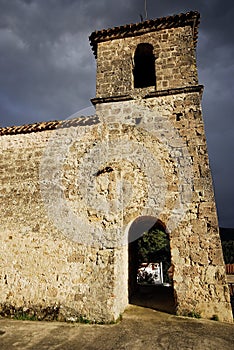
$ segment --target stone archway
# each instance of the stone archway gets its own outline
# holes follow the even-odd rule
[[[170,249],[170,242],[168,233],[165,225],[154,217],[150,216],[141,216],[133,221],[129,229],[128,261],[128,287],[129,303],[147,307],[151,307],[165,312],[175,313],[175,302],[173,284],[173,275],[170,273],[172,268]],[[151,241],[154,234],[158,232],[164,233],[164,237],[167,237],[169,250],[167,257],[164,258],[162,254],[167,254],[162,248],[161,255],[158,250],[154,252],[151,244],[151,249],[145,262],[151,265],[150,263],[159,263],[163,260],[162,266],[164,266],[163,271],[163,277],[160,282],[156,283],[154,281],[141,283],[139,281],[139,267],[142,262],[142,242],[148,241],[144,238],[149,234],[152,235],[149,237]],[[168,280],[167,272],[170,267],[169,273],[170,277]]]

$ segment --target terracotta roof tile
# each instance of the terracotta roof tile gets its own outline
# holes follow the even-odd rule
[[[20,126],[15,126],[0,128],[0,136],[9,135],[23,134],[37,132],[41,132],[47,130],[52,130],[60,128],[67,128],[77,126],[82,126],[98,124],[100,122],[98,117],[96,116],[89,116],[87,117],[81,117],[73,119],[71,119],[63,121],[59,121],[55,120],[56,121],[40,122],[41,123],[28,124]]]
[[[200,16],[199,12],[193,11],[188,12],[166,17],[158,18],[153,20],[149,20],[142,22],[111,28],[93,32],[89,38],[92,49],[96,58],[97,54],[97,43],[110,40],[126,37],[140,35],[144,33],[166,29],[186,26],[188,25],[193,28],[193,33],[194,45],[196,46],[198,32],[198,28]]]

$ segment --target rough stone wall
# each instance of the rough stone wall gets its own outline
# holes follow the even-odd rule
[[[155,87],[148,87],[148,91],[160,90],[195,85],[198,83],[194,45],[192,34],[192,29],[189,25],[185,27],[173,28],[145,34],[131,38],[116,39],[111,41],[102,42],[98,44],[97,61],[97,78],[96,97],[104,97],[128,94],[129,95],[137,93],[138,89],[134,89],[133,76],[134,55],[136,48],[139,43],[148,43],[153,45],[155,58],[156,83]]]
[[[51,165],[48,171],[59,171],[56,159],[62,157],[61,148],[61,143],[72,139],[77,140],[84,131],[88,134],[92,143],[98,127],[91,127],[63,129],[26,134],[4,136],[0,137],[1,153],[0,162],[1,166],[0,181],[1,244],[0,251],[0,292],[1,314],[13,313],[23,309],[41,318],[53,312],[57,314],[59,319],[75,320],[81,315],[89,319],[99,321],[111,321],[117,318],[122,309],[114,305],[115,273],[115,262],[118,258],[118,249],[106,248],[99,245],[92,245],[79,239],[79,227],[76,227],[76,239],[72,239],[69,235],[73,236],[72,225],[63,228],[62,223],[67,224],[66,220],[69,216],[56,198],[57,192],[52,190],[51,181],[41,167],[44,161]],[[72,206],[78,196],[73,193],[75,177],[65,190],[72,196],[68,201]],[[67,156],[73,160],[80,156],[72,141]],[[61,158],[61,166],[74,173],[76,169],[73,162],[68,166],[65,159]],[[41,187],[43,183],[51,189],[47,198]],[[79,144],[80,153],[86,144],[85,140]],[[61,215],[61,222],[56,222],[56,215]],[[60,182],[67,181],[65,175]],[[56,145],[52,142],[56,139]]]
[[[58,319],[76,319],[81,316],[98,321],[111,321],[117,318],[128,304],[128,230],[133,221],[140,217],[150,216],[164,223],[170,236],[172,262],[175,268],[173,280],[178,314],[196,312],[207,318],[217,315],[223,321],[233,321],[219,235],[217,218],[202,118],[194,48],[191,26],[185,26],[111,41],[98,43],[97,70],[97,123],[89,116],[86,123],[68,128],[59,123],[59,129],[33,132],[33,126],[29,134],[4,135],[0,137],[1,154],[0,159],[0,206],[1,224],[0,231],[2,242],[0,249],[0,314],[22,310],[28,310],[38,315],[55,310]],[[145,42],[153,45],[156,59],[156,86],[142,89],[133,89],[132,63],[137,44]],[[127,94],[127,100],[106,103],[98,99],[102,97],[110,98]]]
[[[218,315],[219,319],[225,321],[232,321],[232,315],[219,234],[216,210],[202,118],[199,93],[185,93],[171,96],[152,98],[126,102],[98,105],[97,110],[100,115],[106,115],[110,124],[116,120],[122,120],[122,130],[127,130],[126,125],[130,124],[134,126],[129,137],[129,152],[134,152],[133,142],[134,138],[144,145],[144,150],[139,148],[134,155],[136,164],[141,157],[139,152],[143,151],[142,165],[141,170],[144,174],[140,188],[144,201],[141,207],[139,198],[137,206],[131,205],[123,211],[123,220],[124,228],[138,216],[152,216],[162,221],[169,230],[172,259],[175,269],[173,281],[175,294],[177,302],[177,313],[182,315],[191,312],[195,312],[206,318],[210,318],[214,315]],[[145,174],[147,166],[152,170]],[[152,197],[151,188],[155,189]],[[139,174],[138,179],[138,185],[141,179]],[[143,188],[147,188],[146,193],[143,192]],[[126,154],[123,150],[123,159]],[[148,151],[151,155],[148,160]]]
[[[35,133],[1,136],[1,179],[0,183],[1,205],[1,285],[0,298],[3,312],[10,307],[40,310],[50,306],[58,309],[59,319],[74,319],[81,315],[96,321],[116,319],[128,304],[128,227],[137,217],[150,216],[159,219],[165,224],[170,235],[172,261],[175,267],[174,284],[178,314],[189,312],[198,312],[204,317],[211,318],[215,313],[220,320],[231,321],[232,317],[220,242],[217,227],[218,227],[201,113],[199,93],[183,93],[170,96],[101,104],[97,106],[97,113],[100,123],[94,125],[73,127]]]

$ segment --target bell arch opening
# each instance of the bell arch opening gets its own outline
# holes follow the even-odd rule
[[[155,57],[153,53],[153,46],[150,44],[146,43],[142,43],[137,45],[137,47],[135,51],[134,58],[134,67],[133,71],[134,79],[134,88],[142,88],[156,85],[155,61]]]
[[[143,216],[134,220],[129,229],[128,236],[129,241],[128,248],[128,287],[129,303],[141,306],[148,307],[171,313],[175,313],[176,306],[174,294],[173,281],[173,274],[174,268],[171,259],[170,239],[165,225],[159,220],[152,216]]]

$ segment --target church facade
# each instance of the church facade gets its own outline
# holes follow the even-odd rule
[[[232,322],[232,314],[220,239],[201,108],[202,87],[198,82],[196,62],[196,45],[200,15],[196,12],[187,13],[94,32],[89,38],[97,63],[97,75],[96,96],[92,101],[96,108],[96,115],[63,121],[48,122],[0,129],[1,159],[0,189],[1,199],[1,234],[2,240],[0,258],[1,283],[0,296],[0,314],[6,315],[24,311],[43,319],[77,320],[81,317],[98,322],[115,321],[128,305],[130,296],[134,291],[135,281],[131,281],[137,267],[133,262],[131,244],[158,223],[164,227],[170,241],[171,261],[173,268],[173,287],[176,314],[181,315],[196,313],[207,319],[217,315],[221,321]]]

